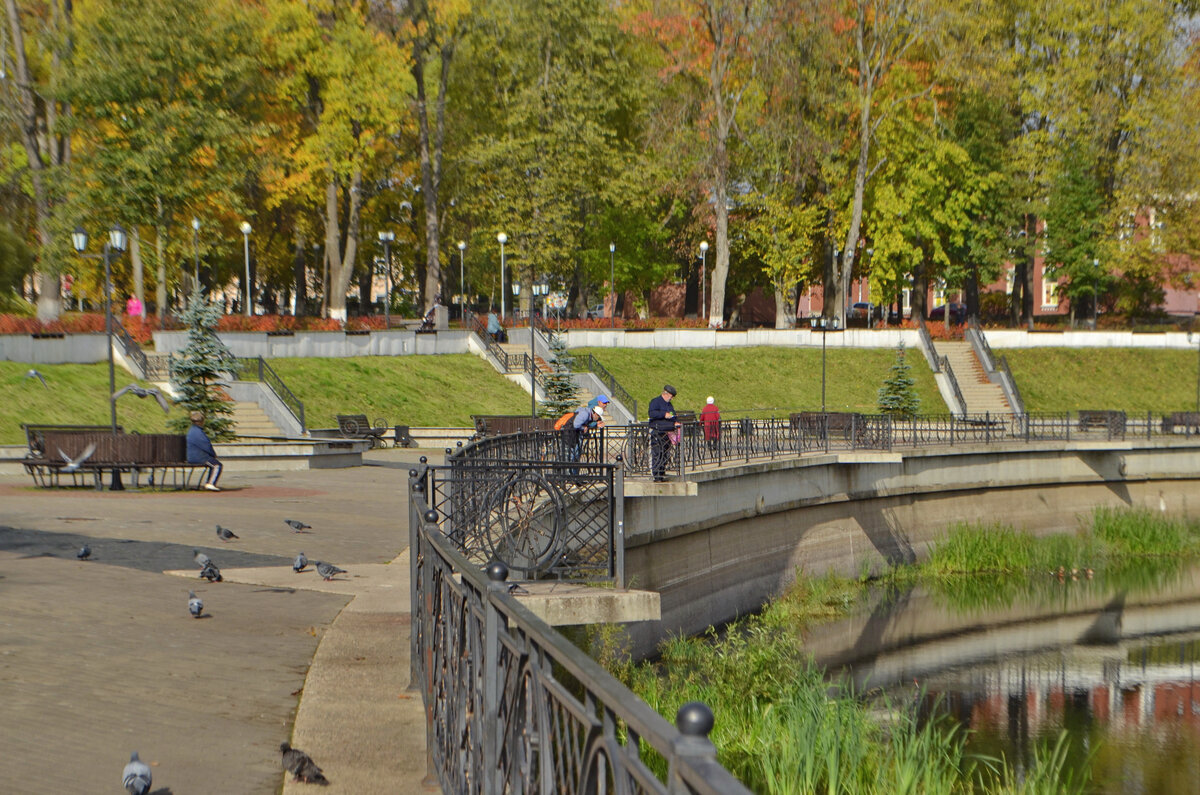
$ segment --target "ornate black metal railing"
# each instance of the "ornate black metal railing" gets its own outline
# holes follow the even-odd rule
[[[748,795],[748,790],[717,762],[715,748],[707,737],[715,721],[707,706],[694,702],[679,709],[674,727],[585,654],[533,614],[508,592],[506,565],[494,561],[483,571],[444,530],[448,526],[473,526],[485,520],[480,517],[454,519],[433,507],[427,498],[438,493],[444,510],[488,514],[483,495],[500,493],[520,504],[531,495],[490,481],[473,488],[468,480],[484,477],[487,467],[465,465],[474,456],[470,446],[458,452],[457,478],[448,490],[429,489],[439,476],[425,464],[410,473],[410,548],[413,628],[411,634],[412,682],[421,689],[426,710],[429,771],[445,792],[486,795],[505,793],[694,793],[698,795]],[[556,470],[510,462],[514,469],[548,478]],[[475,496],[446,497],[457,489]],[[490,453],[497,454],[505,445],[492,444]]]
[[[593,373],[598,377],[608,391],[609,395],[614,398],[631,411],[634,418],[638,417],[638,402],[616,379],[600,362],[595,356],[590,353],[586,356],[574,356],[576,369]]]
[[[146,379],[150,374],[150,369],[147,362],[147,357],[138,342],[128,332],[115,314],[112,315],[114,336],[121,344],[124,355],[138,371],[137,376],[142,379]]]
[[[258,381],[270,388],[297,421],[303,433],[306,429],[305,414],[305,408],[303,402],[299,400],[282,379],[261,356],[238,358],[237,380]]]

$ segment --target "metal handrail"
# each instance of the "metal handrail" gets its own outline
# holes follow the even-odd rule
[[[674,727],[581,650],[508,593],[508,568],[497,561],[482,567],[461,554],[430,501],[430,469],[424,467],[409,478],[411,605],[414,626],[410,638],[411,681],[421,690],[431,729],[426,738],[431,775],[445,792],[473,791],[488,795],[505,792],[600,791],[606,779],[625,783],[619,789],[655,794],[746,795],[750,792],[716,761],[716,749],[707,736],[714,719],[709,707],[695,702],[681,707]],[[463,500],[443,507],[472,517],[453,517],[466,524],[488,510],[482,505]],[[665,781],[654,774],[647,761],[654,754],[666,762]],[[491,468],[482,467],[465,473],[485,477]]]
[[[996,365],[995,358],[976,316],[971,316],[968,321],[967,337],[986,372],[990,374],[996,372]]]
[[[474,332],[483,344],[488,353],[494,358],[506,374],[511,373],[524,373],[527,368],[524,358],[525,354],[511,355],[504,351],[498,342],[487,331],[486,327],[477,315],[471,315],[470,330]]]
[[[917,326],[920,346],[929,366],[934,373],[940,372],[940,365],[936,350],[926,324],[923,318],[918,317]]]
[[[1026,414],[1025,406],[1017,383],[1011,371],[1006,355],[1002,354],[999,361],[1000,366],[998,371],[1002,374],[1005,386],[1013,411],[1018,414]]]
[[[956,377],[950,364],[948,356],[942,356],[939,361],[941,370],[946,377],[959,407],[961,413],[965,418],[968,408],[962,393]]]
[[[149,372],[147,357],[141,347],[125,328],[115,313],[112,318],[116,338],[121,342],[124,354],[140,372],[139,378],[146,379]]]
[[[238,376],[242,380],[255,380],[267,386],[279,399],[284,406],[299,423],[302,433],[307,432],[305,417],[305,408],[303,402],[299,400],[282,379],[270,366],[262,356],[257,357],[244,357],[238,359],[239,369]],[[254,377],[251,379],[245,378],[248,374]]]
[[[638,418],[638,401],[634,398],[630,394],[600,362],[594,355],[589,353],[586,357],[574,357],[575,362],[579,364],[582,369],[596,375],[608,391],[608,395],[615,398],[632,411],[633,418]]]

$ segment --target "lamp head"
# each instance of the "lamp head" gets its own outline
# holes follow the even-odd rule
[[[194,231],[199,231],[201,224],[200,220],[196,217],[193,217],[192,222],[191,220],[191,225]]]
[[[611,253],[615,253],[615,242],[610,242],[609,248],[610,252]]]
[[[127,235],[126,231],[120,224],[116,224],[110,229],[109,236],[109,244],[111,249],[119,253],[125,251],[127,246]]]
[[[243,221],[240,225],[240,230],[242,234],[247,236],[251,233],[252,229],[251,224],[247,221]]]
[[[709,248],[709,243],[706,241],[702,241],[700,245],[700,250],[702,254],[706,253]]]
[[[389,230],[382,230],[378,232],[378,239],[382,242],[386,243],[390,243],[394,241],[395,237],[393,232]]]
[[[466,245],[465,241],[460,240],[457,244],[457,248],[458,248],[460,252],[465,250],[466,246]]]
[[[514,282],[512,285],[512,292],[514,296],[518,296],[522,286],[518,283]]]
[[[82,227],[77,225],[71,234],[72,245],[77,252],[81,253],[86,250],[89,239],[87,233]]]
[[[497,233],[497,241],[502,245],[506,243],[508,239],[507,235],[503,232]]]

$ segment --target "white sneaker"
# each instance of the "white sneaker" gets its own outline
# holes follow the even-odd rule
[[[211,483],[203,483],[203,488],[210,491],[217,492],[221,489],[215,485]]]

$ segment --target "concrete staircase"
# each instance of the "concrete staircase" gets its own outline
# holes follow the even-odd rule
[[[935,341],[934,346],[938,357],[946,357],[957,381],[965,404],[965,412],[970,415],[995,414],[1010,414],[1012,410],[1000,385],[991,382],[970,343],[965,341]]]
[[[529,349],[527,345],[511,343],[502,343],[500,346],[507,355],[512,356],[529,355]],[[602,393],[581,386],[577,393],[579,406],[585,404]],[[542,356],[538,355],[535,359],[535,365],[543,375],[548,375],[554,370],[551,366]]]
[[[234,403],[234,430],[237,436],[271,436],[278,437],[286,435],[268,416],[257,403],[240,401]]]

